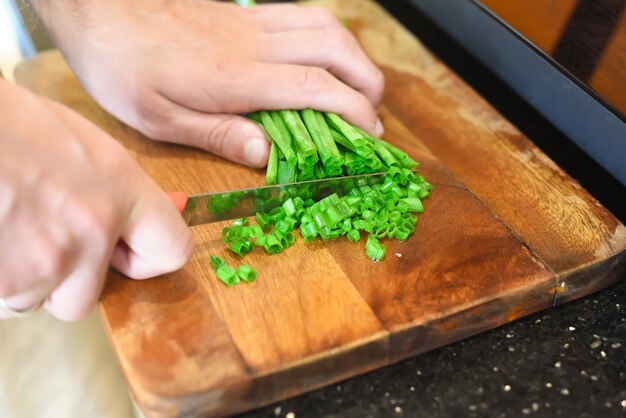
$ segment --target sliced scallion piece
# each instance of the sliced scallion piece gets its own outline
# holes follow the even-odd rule
[[[216,274],[219,280],[220,280],[230,287],[240,282],[240,280],[236,273],[236,270],[229,266],[224,264],[220,266],[216,269]]]
[[[257,271],[253,268],[250,266],[246,264],[242,264],[237,268],[236,272],[238,277],[245,282],[249,283],[255,280],[257,276]]]
[[[226,264],[223,258],[218,256],[211,255],[210,258],[211,263],[214,270],[216,270],[221,266],[226,265]]]
[[[386,250],[383,244],[380,243],[377,238],[376,239],[371,233],[368,237],[365,247],[365,251],[367,258],[374,262],[380,262],[384,257]]]

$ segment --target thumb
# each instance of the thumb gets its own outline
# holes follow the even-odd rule
[[[120,241],[114,250],[111,260],[111,265],[122,273],[132,278],[139,279],[148,278],[176,270],[183,266],[191,254],[193,245],[190,232],[188,227],[172,202],[153,182],[149,181],[141,185],[139,195],[127,219]]]
[[[177,131],[185,137],[170,140],[203,149],[226,159],[255,168],[266,167],[270,145],[260,128],[253,122],[241,116],[222,114],[209,114],[193,111],[180,112],[176,119]]]

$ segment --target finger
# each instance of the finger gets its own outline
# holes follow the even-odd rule
[[[324,68],[348,85],[364,94],[374,106],[378,105],[382,97],[384,86],[384,78],[381,71],[376,67],[361,48],[352,34],[343,27],[335,28],[309,29],[277,33],[268,36],[268,47],[262,49],[262,58],[271,62],[315,66]],[[303,47],[303,45],[315,45],[315,48]]]
[[[235,162],[257,168],[261,168],[266,165],[269,153],[269,144],[260,128],[254,123],[241,116],[233,115],[213,115],[182,108],[176,110],[176,115],[169,125],[166,140],[170,142],[181,143],[205,150]]]
[[[19,311],[29,310],[30,309],[41,304],[53,289],[53,283],[47,282],[39,285],[25,292],[4,298],[5,303],[12,309]],[[0,319],[7,319],[11,318],[11,314],[5,314],[0,308]]]
[[[69,227],[65,222],[43,208],[50,208],[56,205],[63,205],[63,198],[55,202],[55,197],[42,188],[36,193],[30,193],[29,199],[36,200],[28,202],[24,201],[12,218],[6,234],[0,233],[0,248],[4,249],[0,260],[0,270],[5,277],[0,277],[0,297],[6,298],[13,295],[24,294],[41,288],[45,290],[44,295],[58,284],[73,268],[76,262],[79,250],[79,246]]]
[[[187,261],[192,249],[191,236],[188,227],[172,202],[148,175],[129,159],[126,168],[127,188],[123,191],[130,196],[130,210],[120,216],[125,218],[115,236],[119,235],[126,245],[113,248],[115,244],[111,245],[111,264],[121,272],[133,278],[148,278],[178,269]],[[98,135],[100,130],[93,130],[93,125],[85,119],[76,117],[76,115],[52,103],[51,105],[60,117],[73,122],[72,127],[77,135]],[[117,151],[124,151],[118,144]]]
[[[278,32],[310,28],[339,27],[342,25],[338,20],[328,9],[317,6],[308,6],[304,7],[291,4],[270,4],[266,5],[260,5],[252,8],[246,9],[257,23],[267,32]]]
[[[109,256],[99,256],[94,259],[87,260],[70,274],[59,286],[51,291],[44,304],[44,308],[54,316],[65,321],[76,321],[82,319],[94,309],[98,302],[104,283],[108,267]]]
[[[152,277],[176,270],[183,266],[191,254],[192,248],[191,234],[185,222],[165,193],[147,179],[142,188],[125,224],[121,238],[123,244],[117,245],[111,258],[111,264],[120,272],[132,278],[141,279]]]
[[[206,65],[184,65],[189,69],[183,80],[172,68],[168,72],[170,82],[160,87],[163,95],[176,103],[182,103],[189,107],[202,112],[212,113],[218,106],[223,113],[244,113],[261,109],[271,110],[312,108],[317,110],[338,113],[346,120],[360,127],[372,135],[378,135],[376,127],[380,124],[371,103],[363,94],[349,87],[324,70],[317,67],[313,67],[285,64],[272,64],[256,62],[245,62],[223,61],[211,68]],[[226,95],[228,100],[222,100]]]

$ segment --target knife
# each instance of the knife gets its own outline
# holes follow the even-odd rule
[[[258,212],[268,212],[281,205],[290,198],[298,196],[306,200],[310,198],[316,201],[335,193],[340,197],[345,195],[353,188],[363,186],[370,186],[382,182],[386,172],[377,173],[298,182],[292,183],[201,194],[187,195],[181,192],[171,192],[167,194],[177,207],[189,226],[253,216]]]

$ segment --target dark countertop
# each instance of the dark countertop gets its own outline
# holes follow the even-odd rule
[[[340,383],[241,415],[240,418],[269,417],[303,418],[308,417],[519,417],[626,417],[626,280],[622,280],[615,285],[588,297],[532,315],[499,328]],[[388,0],[379,2],[416,35],[436,55],[457,73],[622,221],[626,222],[626,189],[502,83],[423,16],[401,0]]]

